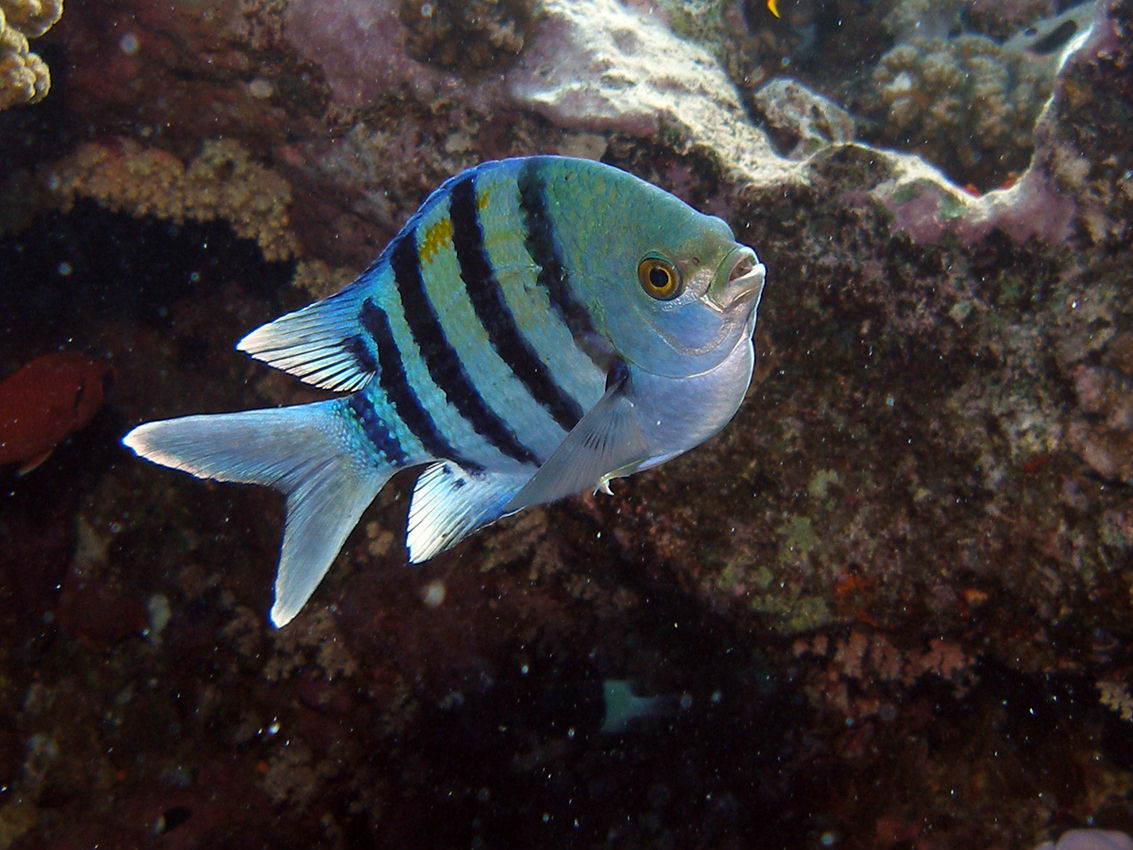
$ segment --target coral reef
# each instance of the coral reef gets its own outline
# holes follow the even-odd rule
[[[35,52],[30,52],[28,40],[40,37],[58,21],[62,13],[62,0],[3,0],[0,4],[0,111],[15,105],[35,103],[45,98],[50,88],[50,72],[45,62]]]
[[[138,216],[150,215],[176,222],[225,220],[239,236],[255,240],[268,260],[286,259],[296,252],[288,218],[291,191],[285,179],[256,163],[237,142],[230,140],[204,141],[199,154],[186,164],[160,148],[143,146],[129,139],[121,139],[113,146],[95,143],[80,145],[71,155],[53,166],[44,178],[50,204],[69,209],[78,198],[90,198],[112,210],[122,210]]]
[[[752,145],[752,160],[767,146],[743,119],[738,93],[708,52],[673,35],[658,18],[610,0],[588,0],[582,4],[552,0],[544,4],[539,29],[509,85],[515,101],[533,108],[562,126],[598,130],[615,129],[638,136],[676,127],[710,149],[726,149],[728,135],[736,136]],[[664,73],[657,74],[658,57],[663,57]],[[601,30],[592,26],[595,19],[605,22]]]
[[[329,11],[312,0],[296,0],[288,9],[288,30],[302,54],[319,63],[339,103],[358,107],[405,90],[435,101],[459,96],[465,114],[520,108],[531,110],[568,129],[627,133],[636,136],[665,131],[729,159],[743,161],[751,174],[776,166],[765,137],[752,129],[744,114],[739,93],[707,51],[674,35],[656,15],[611,0],[545,1],[521,55],[506,77],[489,77],[471,84],[407,57],[402,41],[407,37],[394,12],[378,4],[342,4]],[[657,58],[664,56],[665,73],[657,74]]]
[[[1116,482],[1133,483],[1133,334],[1127,331],[1115,336],[1095,349],[1100,357],[1096,364],[1080,362],[1070,370],[1075,395],[1081,415],[1071,422],[1067,431],[1067,440],[1075,452],[1101,477]]]
[[[5,0],[0,5],[3,9],[8,25],[15,28],[28,38],[36,38],[42,36],[60,19],[62,12],[62,0]]]
[[[803,659],[822,659],[822,665],[807,664],[811,677],[803,686],[809,700],[826,710],[833,710],[849,721],[856,722],[881,715],[892,716],[903,695],[925,677],[931,676],[948,686],[955,698],[963,698],[975,676],[975,659],[959,645],[940,638],[930,639],[925,647],[898,647],[884,634],[870,634],[859,629],[852,629],[845,636],[820,633],[809,638],[795,639],[794,650]]]
[[[398,2],[94,0],[74,5],[47,37],[69,57],[52,109],[6,111],[0,264],[5,271],[0,373],[60,345],[105,353],[120,377],[106,407],[41,469],[0,489],[0,843],[15,850],[87,846],[714,847],[1021,848],[1059,839],[1071,846],[1133,829],[1130,719],[1133,715],[1133,490],[1129,481],[1133,319],[1128,297],[1133,186],[1133,2],[1100,0],[1094,31],[1060,69],[1037,125],[966,165],[977,143],[950,139],[922,156],[854,139],[841,106],[868,139],[874,67],[893,43],[882,19],[899,4],[781,3],[781,23],[761,3],[547,1],[524,27],[521,52],[485,50],[491,69],[414,58]],[[474,160],[540,151],[573,152],[622,166],[723,217],[768,266],[752,387],[732,426],[699,451],[615,485],[615,497],[585,495],[504,520],[439,559],[408,568],[400,539],[412,478],[398,477],[371,508],[305,613],[280,633],[264,622],[284,506],[267,490],[193,481],[128,461],[118,440],[137,421],[188,412],[304,402],[325,396],[233,352],[233,341],[262,322],[325,294],[363,270],[432,187]],[[605,680],[632,681],[634,693],[679,695],[679,710],[647,728],[602,734],[601,688]],[[959,25],[1001,38],[1058,10],[1041,0],[971,3]],[[904,67],[930,116],[926,67],[961,68],[956,39]],[[1014,186],[977,193],[1009,178],[986,160],[1016,156]]]
[[[1006,2],[999,0],[973,0],[964,12],[963,21],[974,31],[1002,42],[1023,34],[1040,34],[1045,28],[1041,26],[1044,21],[1056,18],[1061,10],[1066,9],[1069,4],[1066,0],[1013,0]],[[1093,5],[1092,0],[1085,0],[1085,4]]]
[[[406,51],[413,59],[457,72],[480,71],[500,66],[514,59],[523,49],[534,12],[532,0],[472,0],[468,3],[448,0],[401,0],[399,18],[407,30]]]
[[[804,158],[828,146],[852,141],[855,134],[855,123],[849,113],[831,101],[809,90],[798,82],[788,78],[778,78],[767,83],[752,95],[753,104],[777,150],[789,158]]]
[[[946,38],[959,28],[961,15],[970,4],[969,0],[900,0],[882,19],[882,24],[898,43],[919,39],[925,40]]]
[[[873,75],[883,126],[882,144],[897,146],[920,153],[958,180],[989,188],[1025,168],[1031,151],[1030,135],[1040,111],[1051,91],[1046,76],[1024,56],[1005,50],[989,39],[979,36],[964,36],[952,39],[916,39],[899,45],[883,56]]]

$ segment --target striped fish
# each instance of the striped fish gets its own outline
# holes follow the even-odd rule
[[[406,543],[411,562],[427,560],[497,518],[591,488],[606,490],[608,480],[659,464],[703,442],[731,420],[749,384],[753,363],[752,335],[765,269],[722,220],[700,214],[670,194],[613,167],[580,159],[540,156],[488,162],[454,176],[432,193],[376,260],[354,283],[332,296],[260,327],[240,341],[238,348],[319,388],[346,394],[313,404],[148,422],[127,434],[123,442],[143,458],[205,478],[270,485],[287,495],[287,513],[271,619],[279,627],[291,620],[312,594],[363,511],[396,470],[424,465],[409,507]]]

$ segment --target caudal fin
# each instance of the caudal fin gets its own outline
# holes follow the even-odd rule
[[[142,424],[123,437],[123,443],[147,460],[204,478],[274,486],[286,495],[287,513],[270,620],[279,628],[291,620],[311,596],[361,515],[395,469],[378,464],[357,445],[353,445],[337,411],[343,400],[335,399],[320,403],[215,415],[199,415]]]

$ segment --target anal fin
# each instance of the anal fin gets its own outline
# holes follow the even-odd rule
[[[532,475],[533,470],[512,472],[469,472],[449,461],[433,463],[420,476],[414,488],[408,518],[406,543],[411,563],[419,563],[450,548],[479,528],[499,518],[503,513],[503,507]]]

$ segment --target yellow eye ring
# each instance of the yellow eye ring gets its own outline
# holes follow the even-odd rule
[[[665,260],[657,257],[646,257],[638,264],[638,276],[640,284],[644,291],[654,299],[663,300],[670,300],[678,296],[683,288],[678,270],[672,264]]]

